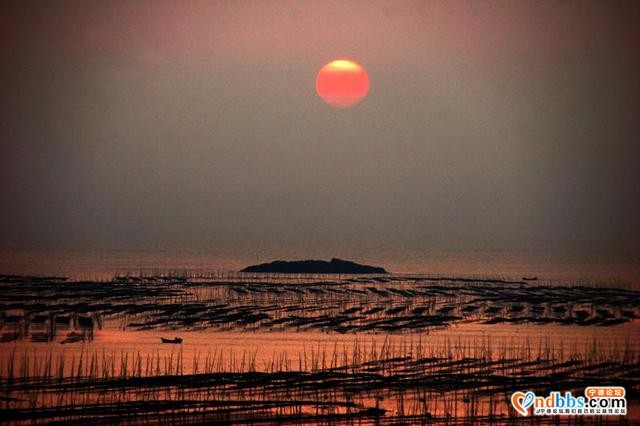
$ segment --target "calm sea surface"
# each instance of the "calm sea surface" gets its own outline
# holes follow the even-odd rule
[[[597,284],[622,284],[640,289],[640,253],[611,254],[605,253],[536,250],[528,251],[462,251],[456,250],[440,251],[418,250],[339,250],[335,251],[314,249],[293,252],[284,250],[258,250],[240,253],[211,249],[177,248],[175,249],[117,250],[83,249],[69,250],[45,249],[0,249],[0,274],[68,276],[73,279],[109,279],[115,274],[149,274],[175,272],[208,273],[237,271],[250,264],[282,259],[300,259],[337,257],[385,267],[390,272],[404,274],[423,274],[441,276],[497,277],[518,279],[535,275],[540,281]]]

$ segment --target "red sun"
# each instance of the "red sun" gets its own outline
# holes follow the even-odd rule
[[[361,65],[349,60],[335,60],[323,66],[318,73],[316,80],[316,90],[319,96],[329,105],[340,108],[347,108],[358,104],[367,94],[369,90],[369,79],[367,73]]]

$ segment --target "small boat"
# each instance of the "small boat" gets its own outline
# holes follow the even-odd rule
[[[173,339],[169,339],[161,337],[162,344],[163,343],[174,344],[178,344],[182,343],[183,339],[178,337],[176,337]]]
[[[525,281],[534,281],[538,280],[538,277],[536,276],[532,276],[534,277],[523,277],[522,279]]]
[[[62,344],[65,344],[78,342],[84,340],[85,336],[83,333],[70,332],[63,341],[59,342]]]

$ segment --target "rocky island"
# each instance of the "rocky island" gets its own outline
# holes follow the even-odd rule
[[[384,274],[388,273],[384,268],[360,264],[353,262],[334,258],[329,261],[317,260],[285,261],[280,260],[272,262],[249,266],[240,271],[242,272],[261,273],[296,273],[300,274],[304,273],[317,274]]]

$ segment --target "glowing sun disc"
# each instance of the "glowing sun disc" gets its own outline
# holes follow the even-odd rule
[[[329,62],[321,68],[316,77],[316,92],[326,103],[334,107],[343,108],[347,108],[355,105],[362,101],[369,91],[369,79],[367,74],[363,67],[355,62],[349,60],[342,59]]]

